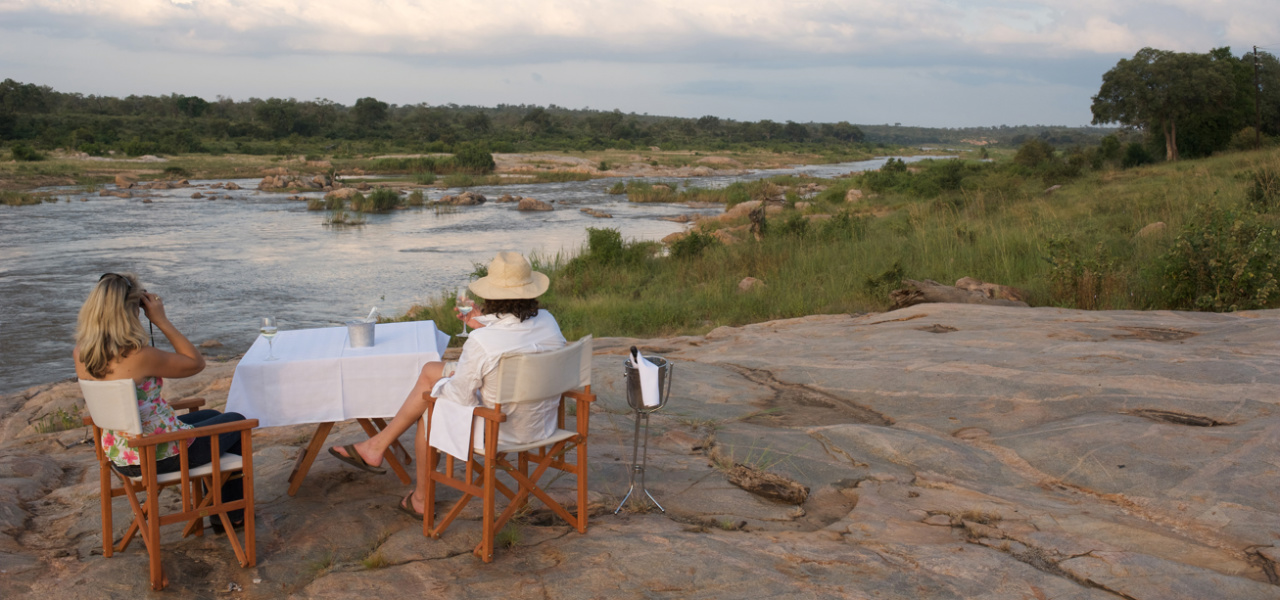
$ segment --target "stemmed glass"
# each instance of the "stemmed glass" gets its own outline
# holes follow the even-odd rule
[[[456,307],[462,317],[462,321],[463,330],[458,337],[465,338],[469,337],[466,327],[466,316],[472,311],[474,303],[468,296],[464,287],[458,291],[456,299]]]
[[[260,319],[260,325],[259,329],[262,336],[268,340],[269,346],[269,352],[268,357],[264,360],[273,361],[279,359],[273,355],[273,339],[276,335],[278,331],[276,324],[276,320],[272,317],[264,317]]]

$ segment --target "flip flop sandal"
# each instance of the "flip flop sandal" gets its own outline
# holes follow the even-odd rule
[[[398,503],[398,509],[420,520],[424,519],[424,514],[418,512],[412,508],[411,500],[415,492],[411,492]]]
[[[356,449],[354,445],[346,445],[342,447],[348,455],[342,455],[335,451],[333,447],[328,448],[329,453],[343,462],[362,470],[377,474],[386,474],[386,468],[377,467],[367,464],[363,459]]]

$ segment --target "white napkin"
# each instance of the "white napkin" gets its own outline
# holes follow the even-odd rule
[[[659,367],[642,356],[637,349],[635,357],[641,388],[643,405],[647,407],[658,406],[661,401],[659,385]]]
[[[475,407],[465,406],[446,400],[437,400],[432,411],[430,426],[430,446],[462,460],[468,460],[469,444],[472,434],[472,424]],[[478,435],[483,436],[483,429]]]

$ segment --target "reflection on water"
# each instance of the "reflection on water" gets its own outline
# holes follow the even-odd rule
[[[395,315],[466,283],[473,268],[504,248],[548,256],[574,252],[585,242],[587,227],[616,227],[625,238],[658,239],[684,226],[656,218],[696,211],[680,205],[631,203],[605,192],[616,180],[603,180],[471,188],[493,199],[507,192],[555,203],[553,212],[520,213],[513,203],[490,203],[439,214],[429,209],[411,209],[368,217],[363,227],[333,229],[322,226],[326,213],[306,211],[305,203],[254,190],[257,180],[236,180],[245,190],[212,190],[231,199],[191,199],[192,192],[211,193],[202,187],[144,192],[153,202],[86,195],[74,188],[58,189],[70,202],[0,209],[0,393],[75,376],[70,356],[77,310],[102,272],[135,271],[150,291],[161,294],[172,322],[196,344],[215,339],[222,346],[205,349],[213,357],[242,354],[256,336],[256,318],[275,315],[283,329],[321,327],[364,316],[375,304],[383,314]],[[879,167],[886,159],[694,179],[689,185],[713,187],[790,172],[826,177]],[[612,214],[613,219],[595,219],[576,210],[586,205]],[[429,190],[431,201],[460,190]],[[659,178],[648,181],[683,182]]]

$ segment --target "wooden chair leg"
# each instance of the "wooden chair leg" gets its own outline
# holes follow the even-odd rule
[[[159,532],[160,514],[158,497],[159,493],[155,468],[155,452],[154,447],[149,447],[144,450],[142,462],[146,494],[147,513],[145,538],[149,557],[151,582],[154,590],[162,590],[165,586],[162,561],[160,555],[160,536]]]
[[[481,549],[482,547],[481,557],[484,562],[490,563],[493,559],[496,531],[494,531],[495,515],[495,484],[496,477],[494,460],[486,460],[483,469],[483,519]]]
[[[244,527],[246,562],[241,565],[247,568],[256,565],[256,544],[254,490],[254,481],[252,465],[252,458],[253,454],[251,433],[247,430],[242,432],[241,441],[241,451],[244,458],[242,471],[243,477],[243,490],[246,503],[244,511]]]
[[[576,465],[575,474],[577,479],[578,513],[577,529],[579,533],[586,533],[588,516],[587,495],[588,487],[587,464],[587,440],[584,438],[579,441],[575,451],[576,459]]]
[[[109,557],[113,556],[114,539],[113,526],[111,477],[110,466],[104,462],[100,462],[100,484],[101,506],[101,517],[103,544],[103,557]]]

